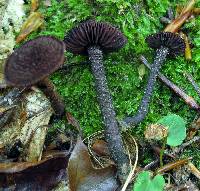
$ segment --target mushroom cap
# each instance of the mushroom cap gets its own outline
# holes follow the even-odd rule
[[[69,31],[67,35],[65,36],[64,41],[66,45],[66,50],[67,50],[75,54],[87,55],[87,49],[92,46],[99,46],[103,52],[108,53],[106,52],[111,52],[116,51],[122,47],[127,43],[127,39],[126,38],[118,29],[111,25],[107,23],[101,22],[97,22],[94,20],[90,20],[83,22],[76,27]]]
[[[155,34],[154,34],[147,37],[146,40],[146,41],[150,47],[154,49],[158,49],[162,47],[162,46],[165,47],[169,48],[169,55],[173,57],[174,57],[180,54],[183,54],[185,50],[185,43],[183,39],[178,35],[174,33],[168,32],[160,32]]]
[[[12,86],[20,87],[24,87],[29,86],[35,84],[49,75],[59,68],[63,64],[65,59],[64,55],[65,47],[64,43],[56,38],[51,36],[40,36],[33,40],[28,41],[19,48],[14,51],[8,58],[6,62],[4,71],[5,75],[5,79],[8,84]]]

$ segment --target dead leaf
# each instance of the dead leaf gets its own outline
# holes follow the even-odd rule
[[[8,163],[0,163],[0,190],[4,189],[13,190],[35,190],[40,191],[49,190],[58,184],[61,180],[66,180],[67,176],[66,175],[66,169],[68,160],[68,156],[63,152],[58,152],[60,153],[51,154],[51,157],[47,158],[44,159],[39,162],[34,163],[28,162],[16,163],[18,162]]]
[[[79,139],[69,159],[68,168],[69,184],[71,191],[113,191],[117,189],[118,187],[117,180],[116,182],[115,176],[116,170],[114,166],[112,166],[100,169],[95,169],[92,165],[89,154],[87,148],[80,139]]]
[[[167,128],[166,128],[163,126],[159,124],[152,124],[148,126],[147,127],[144,133],[145,134],[145,138],[147,139],[151,139],[160,140],[167,136],[168,133]]]
[[[15,102],[13,97],[11,100],[7,94],[7,101],[4,103],[12,103],[17,105],[12,115],[12,120],[11,120],[5,124],[4,128],[0,128],[0,144],[2,144],[9,147],[18,140],[22,141],[23,146],[23,150],[21,151],[20,158],[22,160],[31,162],[40,161],[43,149],[43,146],[47,131],[49,121],[53,111],[52,110],[49,100],[42,93],[38,91],[33,91],[25,93],[21,97],[21,99],[16,99],[19,101]],[[1,98],[0,103],[1,105]],[[2,103],[3,106],[3,100]]]
[[[108,148],[108,144],[103,140],[96,140],[92,146],[92,150],[97,154],[100,156],[110,156],[110,153]]]
[[[0,128],[6,127],[4,126],[11,120],[13,116],[14,110],[16,110],[16,104],[19,100],[21,96],[22,93],[23,92],[16,88],[13,88],[12,90],[8,92],[5,96],[1,96],[0,99]]]
[[[166,32],[173,32],[173,33],[177,32],[184,23],[191,15],[194,8],[195,2],[196,4],[195,0],[190,0],[189,2],[182,11],[181,14],[168,25],[167,26],[164,30]]]
[[[200,128],[200,118],[199,118],[191,124],[188,130],[187,136],[187,140],[190,140],[194,138],[194,137],[197,133]]]
[[[39,0],[31,0],[31,12],[33,12],[37,10],[39,6]]]
[[[32,12],[27,19],[23,24],[20,32],[16,40],[16,43],[18,43],[24,40],[31,32],[35,31],[40,27],[43,25],[44,21],[42,14],[38,12]]]

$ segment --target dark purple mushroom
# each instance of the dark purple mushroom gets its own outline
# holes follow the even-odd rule
[[[65,58],[64,56],[65,46],[63,42],[53,37],[49,36],[42,36],[32,40],[28,41],[19,48],[14,51],[8,58],[5,65],[5,79],[8,85],[16,87],[29,87],[33,85],[37,85],[49,99],[55,112],[56,116],[61,117],[64,113],[65,108],[63,102],[58,94],[54,90],[54,86],[48,78],[48,76],[58,69],[64,62]]]
[[[66,44],[66,50],[75,54],[88,55],[92,70],[95,80],[95,84],[97,92],[99,103],[105,126],[105,137],[108,143],[111,154],[113,158],[116,162],[119,168],[125,167],[128,162],[127,157],[124,151],[123,144],[118,126],[118,123],[116,119],[116,114],[113,105],[107,82],[104,65],[103,64],[103,53],[106,53],[116,51],[121,48],[125,45],[127,41],[123,34],[116,28],[107,23],[101,22],[97,22],[93,20],[89,20],[82,23],[70,31],[68,33],[65,37],[64,41]]]
[[[128,117],[123,121],[130,125],[136,125],[143,121],[147,114],[150,101],[153,91],[155,82],[161,67],[168,55],[172,57],[174,57],[180,54],[184,54],[185,48],[185,44],[183,39],[178,35],[174,33],[168,32],[160,32],[158,33],[147,37],[146,41],[150,47],[156,50],[156,56],[155,56],[153,64],[151,65],[151,69],[147,84],[144,93],[144,95],[141,102],[138,110],[136,114],[132,117]]]

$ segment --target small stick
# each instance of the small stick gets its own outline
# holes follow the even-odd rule
[[[200,97],[200,88],[193,78],[191,74],[187,73],[184,73],[187,78],[191,83],[195,90],[198,94]]]
[[[190,106],[191,108],[199,111],[200,110],[200,106],[198,104],[194,99],[193,97],[187,95],[183,90],[173,83],[167,78],[162,74],[159,71],[158,77],[161,81],[165,83],[165,85],[166,85],[171,89],[186,102],[186,104]],[[147,68],[151,69],[151,67],[147,60],[144,56],[141,56],[140,59]]]
[[[190,161],[188,164],[189,168],[193,175],[195,175],[200,181],[200,172],[194,165],[194,163],[193,165]]]
[[[195,15],[199,15],[200,13],[200,8],[195,8],[194,7],[193,12]]]
[[[168,25],[167,26],[164,30],[166,32],[173,32],[173,33],[177,32],[180,28],[191,15],[194,8],[194,6],[196,2],[195,0],[190,0],[189,2],[182,11],[181,14]]]
[[[191,161],[192,157],[189,158],[185,159],[184,159],[169,163],[162,167],[158,169],[157,168],[156,174],[162,174],[176,168],[184,165],[188,163],[190,159]]]
[[[159,162],[159,160],[157,159],[154,161],[153,161],[145,166],[143,169],[143,171],[152,170],[150,169],[155,168],[155,166],[158,166]]]
[[[176,149],[175,148],[174,154],[180,154],[180,152],[181,152],[188,146],[196,142],[200,141],[200,136],[195,136],[194,138],[187,142],[182,144],[181,146]]]

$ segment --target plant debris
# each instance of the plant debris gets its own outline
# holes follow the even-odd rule
[[[0,141],[0,190],[39,190],[60,191],[108,191],[112,190],[131,191],[181,191],[185,190],[198,191],[200,186],[199,123],[200,100],[199,93],[199,80],[200,42],[198,37],[200,24],[199,9],[199,2],[194,0],[185,0],[178,4],[174,1],[165,0],[145,1],[123,1],[100,0],[94,1],[26,0],[0,0]],[[173,60],[165,58],[174,57],[185,52],[185,58],[177,57]],[[152,57],[152,52],[147,45],[156,50],[154,61]],[[158,77],[165,84],[159,83],[153,88]],[[148,82],[142,99],[143,85]],[[166,59],[166,66],[159,72],[162,64]],[[157,31],[164,26],[164,30],[153,35]],[[55,86],[59,93],[59,97],[55,90]],[[154,62],[150,65],[147,60]],[[112,51],[119,51],[109,55]],[[147,80],[147,71],[150,75]],[[29,39],[24,43],[15,45]],[[90,58],[85,60],[82,56]],[[92,90],[96,87],[96,93]],[[165,88],[164,84],[171,89]]]
[[[69,186],[71,190],[72,191],[89,191],[87,190],[94,191],[92,190],[99,191],[105,191],[116,190],[119,186],[114,177],[116,172],[116,170],[114,166],[112,166],[100,169],[95,169],[92,164],[88,153],[87,148],[82,142],[80,139],[79,139],[70,157],[68,166]]]
[[[29,190],[39,190],[37,191],[47,190],[51,189],[63,180],[67,179],[66,170],[68,160],[68,156],[66,156],[65,152],[60,152],[59,154],[55,152],[56,153],[51,153],[50,157],[43,158],[41,161],[37,162],[22,162],[4,163],[0,163],[0,189]]]

